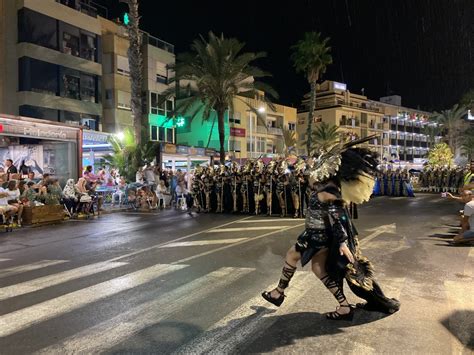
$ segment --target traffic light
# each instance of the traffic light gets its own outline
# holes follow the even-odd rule
[[[129,15],[126,11],[123,15],[123,24],[127,26],[130,24],[130,20]]]

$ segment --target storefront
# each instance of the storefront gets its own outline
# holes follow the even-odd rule
[[[166,143],[162,143],[161,148],[161,165],[163,168],[167,168],[175,170],[178,169],[185,171],[191,170],[193,166],[208,164],[208,166],[217,152],[213,149],[199,148],[182,145],[177,145]]]
[[[95,170],[104,165],[106,156],[111,155],[113,152],[112,147],[109,141],[111,134],[95,131],[85,130],[83,131],[82,154],[82,166],[92,165]]]
[[[77,148],[81,146],[82,136],[82,128],[44,120],[6,115],[1,114],[0,117],[0,169],[4,169],[5,159],[12,159],[14,164],[19,170],[23,167],[24,171],[29,170],[33,171],[38,178],[45,173],[52,174],[59,178],[63,183],[69,178],[77,179],[81,167],[80,150]]]

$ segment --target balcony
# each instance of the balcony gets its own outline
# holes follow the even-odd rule
[[[145,32],[143,32],[143,41],[148,44],[155,47],[166,51],[170,53],[174,54],[174,45],[155,37]]]
[[[263,126],[257,126],[257,133],[262,134],[267,134],[283,136],[283,132],[281,128],[275,128],[271,127],[267,128]]]
[[[97,18],[98,15],[104,18],[108,18],[108,12],[107,8],[92,1],[76,0],[56,0],[56,2],[68,7],[74,9],[87,15],[92,17]]]

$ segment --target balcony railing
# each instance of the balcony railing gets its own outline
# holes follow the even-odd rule
[[[283,132],[281,128],[275,128],[271,127],[267,128],[263,126],[257,126],[257,133],[264,134],[281,135],[279,136],[283,135]]]
[[[143,33],[144,35],[144,41],[150,45],[174,54],[174,45],[155,37],[147,33]]]

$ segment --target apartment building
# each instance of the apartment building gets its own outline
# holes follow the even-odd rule
[[[275,103],[271,108],[263,99],[264,93],[260,92],[258,97],[252,98],[240,96],[234,99],[234,113],[225,112],[225,148],[229,158],[240,159],[269,157],[286,154],[283,130],[287,130],[295,134],[295,144],[296,142],[296,131],[297,109]],[[201,116],[196,116],[192,121],[184,117],[182,126],[176,128],[178,144],[212,148],[219,152],[219,138],[217,126],[217,118],[215,112],[208,121],[203,121]],[[259,111],[260,119],[254,111]]]
[[[407,161],[418,161],[426,156],[430,145],[429,135],[425,131],[424,127],[435,124],[429,121],[430,113],[421,110],[408,108],[401,106],[401,98],[397,96],[382,98],[378,101],[368,99],[365,95],[351,93],[348,89],[346,84],[332,81],[324,81],[317,89],[317,103],[313,119],[314,128],[319,123],[324,122],[332,126],[338,126],[341,132],[351,139],[363,138],[372,135],[378,136],[363,145],[376,151],[386,160],[397,159]],[[298,112],[297,130],[298,134],[298,154],[306,154],[304,143],[306,139],[307,115],[307,102],[303,102],[304,108]],[[435,137],[434,141],[439,141],[441,137]]]

